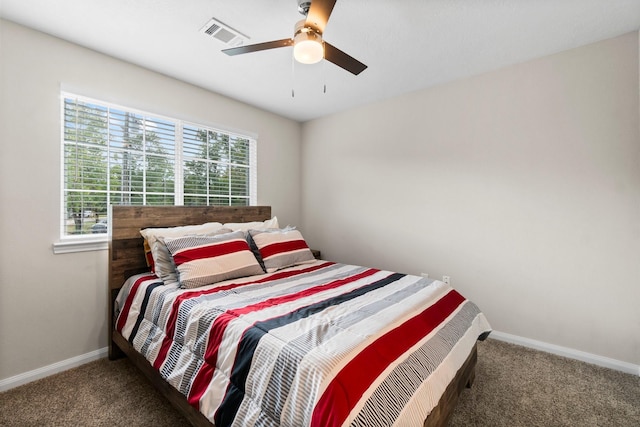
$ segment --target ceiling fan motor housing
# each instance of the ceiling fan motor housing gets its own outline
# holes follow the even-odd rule
[[[311,5],[311,1],[303,0],[297,0],[298,6],[298,12],[303,15],[306,16],[308,15],[308,12]]]

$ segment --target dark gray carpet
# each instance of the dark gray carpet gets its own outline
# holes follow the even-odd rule
[[[473,387],[463,392],[449,426],[545,426],[601,426],[605,427],[640,426],[640,377],[490,339],[478,345],[478,361],[476,377]]]
[[[463,392],[450,425],[451,427],[464,426],[640,426],[640,377],[606,369],[490,339],[478,344],[479,360],[474,387]],[[117,361],[100,360],[14,389],[0,394],[0,426],[187,426],[186,422],[149,384],[125,358]]]
[[[22,427],[49,426],[166,426],[189,426],[188,422],[162,397],[126,358],[113,361],[103,359],[21,386],[0,394],[0,426]]]

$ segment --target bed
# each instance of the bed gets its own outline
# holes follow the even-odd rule
[[[194,426],[261,425],[365,425],[408,425],[445,426],[463,389],[472,385],[477,357],[476,340],[485,338],[490,332],[489,324],[477,306],[444,283],[415,276],[310,258],[283,268],[269,268],[270,258],[259,259],[262,271],[246,277],[218,278],[217,283],[190,287],[189,281],[166,283],[150,273],[140,229],[218,223],[268,222],[273,217],[269,206],[235,207],[111,206],[109,221],[109,356],[112,360],[126,355],[154,385]],[[177,261],[181,250],[173,247],[190,239],[168,238],[167,242],[175,256],[174,265],[186,266]],[[186,280],[192,270],[181,270],[180,278]]]

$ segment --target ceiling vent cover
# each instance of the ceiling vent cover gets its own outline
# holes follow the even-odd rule
[[[236,47],[242,45],[249,37],[232,28],[218,20],[213,18],[205,24],[200,30],[201,33],[212,37],[232,47]]]

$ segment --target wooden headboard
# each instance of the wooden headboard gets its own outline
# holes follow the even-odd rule
[[[175,206],[121,206],[111,205],[109,215],[109,256],[108,299],[109,339],[110,357],[117,357],[112,354],[113,308],[114,301],[125,280],[132,275],[149,271],[144,255],[143,240],[140,234],[140,229],[154,227],[168,227],[201,224],[207,222],[233,223],[256,221],[263,221],[271,218],[271,206],[240,206],[236,207],[226,206],[207,207]]]

